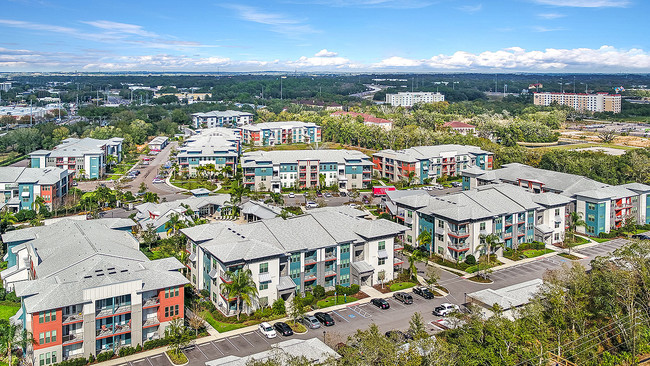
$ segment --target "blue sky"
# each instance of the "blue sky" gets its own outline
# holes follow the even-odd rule
[[[286,0],[247,1],[149,0],[76,1],[72,0],[0,0],[0,71],[258,71],[263,70],[360,72],[365,71],[434,72],[650,72],[649,26],[646,19],[650,11],[650,1],[638,0]]]

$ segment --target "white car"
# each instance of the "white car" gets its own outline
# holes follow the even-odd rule
[[[289,193],[288,197],[291,198],[295,198],[295,194],[292,192],[290,193]]]
[[[306,208],[318,208],[318,204],[317,203],[312,201],[308,201],[306,204]]]
[[[259,329],[262,334],[267,338],[274,338],[278,335],[277,334],[275,330],[269,323],[265,322],[259,324]]]
[[[439,316],[446,316],[451,313],[456,311],[460,311],[460,310],[459,306],[454,304],[448,303],[444,303],[434,308],[436,309],[433,310],[433,314]]]

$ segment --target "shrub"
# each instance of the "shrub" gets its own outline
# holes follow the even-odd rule
[[[313,290],[312,292],[313,296],[317,299],[321,299],[325,296],[325,292],[324,287],[320,285],[316,285]]]
[[[285,301],[281,298],[279,298],[272,304],[273,313],[277,315],[281,315],[286,313]]]
[[[94,354],[90,354],[89,358],[88,359],[88,363],[90,364],[95,362],[95,358]]]
[[[206,310],[207,310],[211,313],[216,311],[216,306],[211,301],[207,300],[205,301],[203,301],[202,304]]]
[[[470,254],[470,255],[467,256],[465,260],[465,263],[471,266],[475,265],[476,264],[476,260],[475,256],[474,256]]]
[[[303,298],[303,306],[305,306],[310,305],[314,303],[315,299],[314,295],[310,293],[306,293],[306,294]]]
[[[158,339],[150,340],[144,343],[143,348],[143,350],[148,350],[160,347],[165,346],[169,343],[167,339],[163,338],[162,339]]]
[[[136,348],[135,349],[136,352],[141,352],[142,350],[142,346],[141,344],[137,344]]]
[[[330,290],[330,291],[325,292],[325,297],[335,296],[333,295],[335,295],[335,291],[334,290]]]
[[[78,359],[66,360],[61,362],[54,365],[55,366],[84,366],[89,362],[84,358],[76,358]]]
[[[357,294],[360,290],[360,286],[357,284],[352,284],[349,288],[347,295],[353,295]]]
[[[135,353],[136,351],[136,349],[132,347],[128,346],[126,347],[124,347],[120,348],[118,353],[119,357],[123,357],[131,355]]]
[[[103,362],[109,360],[114,356],[114,352],[112,351],[105,351],[107,352],[102,352],[97,355],[97,362]]]
[[[204,289],[200,291],[201,296],[208,299],[210,298],[210,293],[205,289]]]

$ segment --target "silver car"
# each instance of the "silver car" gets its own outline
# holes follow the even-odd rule
[[[321,327],[321,323],[319,322],[317,318],[311,315],[305,315],[302,320],[304,325],[308,328],[311,329],[317,329]]]

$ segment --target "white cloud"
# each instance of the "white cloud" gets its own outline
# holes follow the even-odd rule
[[[11,27],[25,29],[36,30],[59,33],[76,34],[77,30],[72,28],[52,25],[29,22],[16,20],[6,19],[0,19],[0,25],[3,25]]]
[[[274,32],[297,38],[304,34],[313,33],[318,33],[310,25],[306,24],[304,20],[290,18],[286,15],[278,13],[266,12],[258,8],[242,5],[228,4],[222,6],[237,11],[240,17],[244,20],[270,26],[270,30]]]
[[[538,17],[543,19],[547,19],[549,20],[561,18],[566,16],[565,14],[557,13],[541,13],[536,15],[538,16]]]
[[[464,12],[471,13],[475,13],[481,10],[482,8],[482,4],[479,4],[475,5],[465,5],[458,8],[460,10]]]
[[[333,57],[338,56],[338,53],[329,51],[326,49],[322,49],[322,50],[318,52],[313,56],[318,57]]]
[[[450,55],[441,54],[427,59],[408,59],[400,57],[392,57],[381,61],[372,65],[373,68],[413,68],[455,70],[506,69],[521,71],[550,70],[560,71],[565,69],[586,71],[593,70],[606,70],[612,68],[619,68],[645,70],[650,70],[650,54],[640,49],[621,50],[606,45],[596,49],[583,48],[571,49],[554,49],[550,48],[542,51],[527,51],[519,46],[496,51],[486,51],[478,54],[460,51]]]
[[[336,7],[347,7],[370,8],[382,8],[405,9],[413,9],[427,7],[439,1],[437,0],[324,0],[317,0],[313,1],[302,1],[309,4],[317,4]]]
[[[532,28],[534,32],[539,32],[543,33],[544,32],[548,32],[561,31],[566,30],[566,28],[560,27],[555,27],[551,28],[543,26],[533,26]]]
[[[590,8],[613,7],[625,7],[630,4],[630,0],[532,0],[539,4],[556,6],[563,7],[579,7]]]
[[[153,38],[158,38],[159,36],[155,33],[144,30],[142,26],[130,24],[116,22],[104,20],[98,20],[96,21],[82,21],[82,23],[87,24],[106,31],[111,34],[137,35],[138,36]]]

